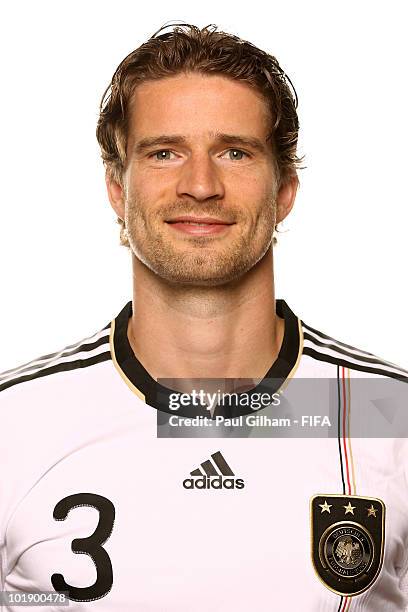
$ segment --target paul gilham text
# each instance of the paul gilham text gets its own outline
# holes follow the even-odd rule
[[[208,417],[199,416],[190,418],[173,415],[169,418],[169,426],[188,427],[215,427],[219,426],[232,427],[241,427],[245,426],[254,427],[291,427],[291,419],[287,418],[271,418],[265,415],[248,415],[231,418],[226,418],[222,416],[217,416],[212,419]]]

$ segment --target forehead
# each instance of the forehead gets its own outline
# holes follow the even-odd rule
[[[205,75],[194,73],[184,73],[179,75],[146,82],[137,86],[133,94],[130,106],[130,125],[129,136],[141,137],[155,133],[175,132],[190,135],[196,135],[200,133],[221,132],[235,133],[244,131],[250,135],[266,138],[270,123],[270,118],[267,102],[261,94],[245,83],[217,75]]]

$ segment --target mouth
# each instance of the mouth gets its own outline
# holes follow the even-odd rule
[[[229,227],[235,224],[234,222],[225,221],[217,218],[207,217],[180,216],[166,221],[167,224],[175,230],[192,235],[210,235],[219,234],[228,231]]]

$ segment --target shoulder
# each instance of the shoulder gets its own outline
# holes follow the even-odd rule
[[[23,384],[24,388],[27,389],[27,383],[46,377],[65,374],[79,369],[86,368],[107,360],[111,358],[109,339],[110,333],[111,323],[110,323],[92,335],[82,339],[55,352],[35,358],[29,362],[0,373],[0,393],[14,386]]]
[[[405,369],[395,364],[364,350],[338,340],[331,336],[312,327],[302,321],[300,321],[303,333],[303,342],[302,355],[306,356],[322,364],[330,364],[359,372],[359,376],[383,376],[406,382],[408,382],[408,371]]]

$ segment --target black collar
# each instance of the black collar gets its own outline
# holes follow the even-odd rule
[[[114,322],[113,342],[114,358],[122,376],[128,384],[139,396],[143,396],[146,403],[155,408],[168,413],[174,413],[169,407],[169,394],[175,391],[153,379],[133,353],[127,334],[128,321],[132,314],[132,301],[129,301],[117,316]],[[284,300],[277,299],[276,304],[276,314],[285,320],[284,338],[277,358],[270,368],[265,377],[257,386],[246,392],[248,394],[267,392],[271,394],[277,391],[290,375],[298,360],[300,345],[299,320]],[[253,412],[250,408],[246,409],[241,406],[225,407],[218,406],[213,416],[220,415],[227,417],[232,417]],[[194,415],[191,407],[185,409],[181,408],[177,411],[178,415],[185,416],[208,415],[208,411],[194,408]]]

